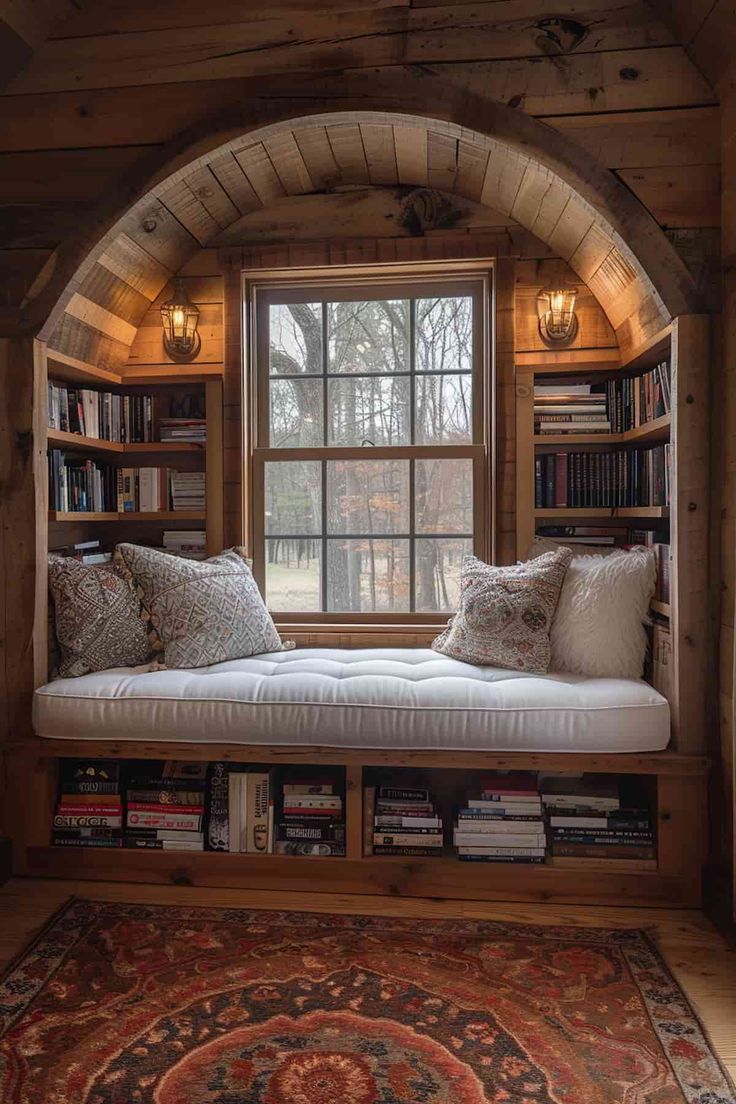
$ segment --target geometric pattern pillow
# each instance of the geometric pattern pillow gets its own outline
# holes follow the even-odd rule
[[[489,565],[472,556],[465,557],[462,565],[459,609],[446,628],[431,644],[434,650],[466,662],[534,673],[547,673],[551,657],[550,631],[567,569],[573,555],[568,548],[546,553],[531,561],[510,566]]]
[[[53,598],[56,635],[60,652],[59,673],[61,677],[75,677],[114,667],[137,666],[148,662],[151,651],[141,613],[140,601],[127,579],[111,565],[85,565],[73,558],[48,556],[49,587]]]
[[[116,547],[115,561],[126,569],[135,584],[153,630],[160,639],[165,666],[175,668],[195,668],[257,654],[282,650],[281,640],[241,549],[233,548],[205,561],[188,560],[155,549],[124,543]]]

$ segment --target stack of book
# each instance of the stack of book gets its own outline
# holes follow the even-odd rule
[[[572,508],[599,507],[605,509],[623,507],[668,506],[670,501],[670,444],[664,444],[652,448],[587,452],[559,452],[537,456],[535,460],[535,504],[537,508]]]
[[[231,853],[269,853],[273,851],[274,829],[274,794],[276,771],[272,768],[255,767],[238,770],[230,770],[228,780],[228,848]]]
[[[203,511],[205,507],[205,472],[181,472],[171,472],[171,505],[173,511]]]
[[[204,851],[203,823],[207,762],[172,761],[133,764],[129,774],[126,791],[126,822],[123,845],[128,848],[158,849],[176,851]]]
[[[116,761],[81,760],[62,760],[60,766],[60,789],[54,818],[52,838],[54,845],[93,848],[122,847],[122,799],[120,789],[120,763]]]
[[[161,442],[206,444],[206,420],[195,418],[162,418],[159,422],[159,434]]]
[[[650,371],[638,377],[632,378],[611,380],[606,385],[608,409],[613,432],[623,432],[641,426],[670,412],[671,406],[671,370],[669,361],[663,361]]]
[[[206,533],[202,530],[165,530],[163,534],[162,544],[164,550],[181,557],[196,560],[204,560],[206,556]]]
[[[469,799],[466,806],[459,811],[454,831],[454,841],[460,860],[472,862],[521,863],[540,864],[544,862],[546,850],[546,834],[537,776],[531,772],[492,776],[482,782],[480,797]]]
[[[79,460],[67,458],[59,449],[51,449],[48,454],[49,476],[49,501],[51,509],[63,512],[114,512],[116,508],[116,470],[111,464],[98,464],[91,460]]]
[[[611,425],[605,392],[594,392],[591,384],[578,384],[563,388],[553,385],[537,384],[534,393],[534,430],[536,435],[610,433]]]
[[[621,869],[652,869],[656,864],[651,814],[647,808],[621,804],[618,781],[606,776],[584,775],[579,777],[553,776],[544,779],[542,786],[542,799],[549,824],[551,854],[555,866],[593,866],[603,860],[608,869],[612,863],[621,864]]]
[[[442,820],[436,803],[429,789],[410,786],[387,786],[369,787],[364,790],[364,854],[418,856],[442,856],[444,841]]]
[[[312,855],[319,856],[345,856],[345,825],[342,799],[337,781],[327,776],[318,776],[293,774],[282,782],[280,813],[276,831],[275,850],[278,854]]]
[[[156,467],[143,467],[139,468],[119,468],[117,474],[117,512],[155,512],[168,509],[168,487],[170,475],[167,469]]]
[[[154,399],[152,395],[135,395],[127,396],[81,388],[58,386],[50,382],[48,386],[48,429],[73,433],[92,438],[124,443],[153,441]]]
[[[99,540],[89,540],[66,546],[53,550],[56,554],[75,559],[84,564],[91,565],[109,563],[112,559],[112,552],[103,550]]]

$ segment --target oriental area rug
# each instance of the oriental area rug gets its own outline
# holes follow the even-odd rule
[[[736,1097],[692,1010],[644,931],[535,927],[492,922],[431,921],[120,904],[72,900],[0,982],[0,1101],[7,1104],[483,1104],[733,1104]]]

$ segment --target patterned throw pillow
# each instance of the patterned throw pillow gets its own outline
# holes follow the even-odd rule
[[[151,651],[141,613],[140,601],[129,581],[112,565],[85,565],[73,558],[50,556],[48,564],[50,590],[53,598],[56,635],[60,653],[59,670],[60,677],[75,677],[114,667],[135,666],[148,662]]]
[[[501,567],[489,565],[470,555],[463,561],[459,610],[432,644],[434,650],[466,662],[534,673],[547,673],[551,659],[550,631],[566,571],[572,557],[569,548],[546,553],[531,562]]]
[[[191,561],[157,550],[132,544],[121,544],[116,547],[115,561],[123,566],[134,581],[152,627],[163,645],[165,665],[178,668],[195,668],[257,654],[282,650],[282,643],[242,551],[234,548],[204,561]]]

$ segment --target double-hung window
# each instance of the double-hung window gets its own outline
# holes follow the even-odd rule
[[[467,553],[488,554],[490,424],[486,364],[488,275],[451,278],[255,286],[252,295],[254,381],[253,470],[253,543],[255,571],[271,611],[282,621],[394,622],[429,621],[456,608],[462,560]]]

